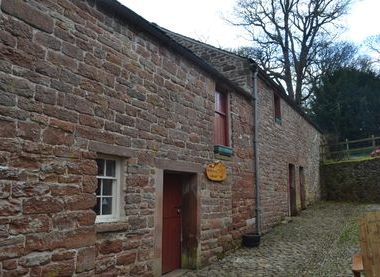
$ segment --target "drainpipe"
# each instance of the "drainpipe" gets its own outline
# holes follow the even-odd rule
[[[261,235],[261,213],[260,192],[259,169],[259,152],[258,150],[259,146],[258,135],[259,127],[258,129],[259,121],[258,101],[257,86],[257,81],[258,67],[256,64],[252,64],[253,76],[253,94],[252,105],[254,109],[254,126],[253,147],[255,160],[254,161],[254,165],[255,179],[256,189],[255,194],[256,206],[255,210],[256,214],[256,231],[258,235]]]

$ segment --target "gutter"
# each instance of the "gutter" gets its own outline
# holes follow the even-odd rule
[[[253,94],[252,103],[254,110],[254,126],[253,147],[255,159],[254,162],[255,182],[256,186],[255,195],[256,208],[255,209],[256,219],[255,224],[256,222],[256,232],[260,237],[261,233],[261,208],[260,195],[259,160],[259,142],[258,138],[259,124],[258,98],[257,88],[258,68],[257,64],[252,64],[253,78]]]

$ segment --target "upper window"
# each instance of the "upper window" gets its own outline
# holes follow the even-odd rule
[[[277,123],[281,123],[282,119],[281,114],[281,103],[280,98],[275,92],[274,94],[274,110],[275,120]]]
[[[106,221],[110,221],[114,220],[119,217],[119,208],[118,204],[119,200],[120,182],[120,165],[118,160],[108,159],[97,159],[98,172],[97,177],[98,186],[96,192],[96,196],[97,200],[96,205],[94,209],[97,215],[96,220],[98,222]]]
[[[228,146],[228,102],[227,100],[228,98],[227,94],[222,93],[217,91],[215,91],[215,107],[214,130],[214,142],[217,146],[218,145]]]

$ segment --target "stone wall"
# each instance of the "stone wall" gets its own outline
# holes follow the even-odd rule
[[[373,202],[380,203],[380,177],[379,173],[380,169],[380,159],[378,158],[361,161],[348,161],[326,164],[321,165],[321,175],[322,195],[325,200],[341,201],[368,202]]]
[[[299,178],[299,166],[304,168],[306,194],[306,203],[310,204],[320,198],[319,175],[319,147],[322,138],[321,134],[309,121],[282,98],[281,103],[282,123],[276,123],[274,116],[274,94],[276,90],[259,74],[258,86],[259,126],[259,149],[260,191],[263,232],[267,232],[271,227],[279,223],[282,218],[289,215],[289,168],[289,164],[295,165],[296,172],[295,180],[297,187],[297,208],[301,209]],[[252,73],[249,60],[228,52],[172,32],[167,32],[171,37],[187,47],[214,66],[226,76],[248,90],[252,92]]]
[[[203,167],[218,158],[213,152],[214,91],[216,83],[209,75],[189,61],[178,55],[121,18],[115,18],[92,5],[97,1],[41,0],[20,1],[1,0],[0,26],[0,270],[4,276],[61,276],[66,275],[91,276],[96,275],[150,276],[157,273],[154,266],[161,262],[155,235],[161,219],[154,217],[158,208],[157,187],[158,161],[189,168],[197,168],[200,209],[198,264],[207,264],[236,245],[242,233],[251,230],[254,206],[252,131],[252,109],[249,100],[231,91],[230,98],[230,116],[231,142],[235,155],[225,161],[228,171],[228,179],[221,183],[210,182],[204,176]],[[122,206],[125,215],[113,224],[96,224],[94,211],[97,167],[95,160],[100,153],[123,159]]]
[[[170,31],[165,29],[163,29],[169,36],[182,45],[188,48],[201,58],[208,62],[231,80],[252,94],[252,75],[250,71],[251,67],[249,62],[245,57],[241,57],[235,54],[222,49],[216,48],[212,46],[193,39]]]
[[[299,166],[304,168],[306,196],[306,206],[320,199],[319,160],[319,148],[322,137],[320,132],[283,100],[281,100],[281,123],[276,122],[274,116],[274,91],[261,80],[258,83],[259,119],[260,123],[259,134],[259,145],[260,189],[262,206],[263,228],[263,232],[267,231],[274,225],[279,223],[282,218],[289,215],[289,164],[295,165],[295,178],[297,201],[297,210],[301,209]]]

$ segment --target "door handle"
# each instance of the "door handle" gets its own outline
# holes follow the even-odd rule
[[[175,206],[175,207],[177,210],[177,214],[180,215],[181,215],[181,206]]]

